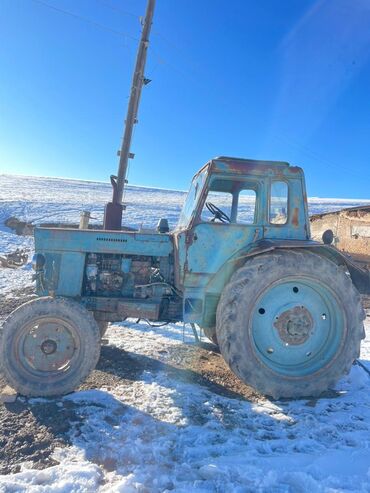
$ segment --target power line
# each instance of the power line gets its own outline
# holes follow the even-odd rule
[[[188,70],[180,69],[164,58],[152,47],[151,50],[157,59],[157,63],[155,67],[151,72],[152,72],[160,65],[165,65],[172,70],[179,73],[183,77],[187,77],[194,80],[195,78],[194,74]],[[111,4],[105,0],[95,0],[99,3],[107,7],[112,10],[132,17],[136,19],[141,17],[138,15]],[[153,31],[153,34],[163,41],[166,45],[173,48],[174,47],[178,50],[185,52],[179,45],[173,42],[167,38],[157,31]],[[195,67],[194,63],[193,65],[194,69]]]
[[[36,3],[37,3],[57,12],[65,14],[77,19],[82,20],[88,23],[93,26],[123,37],[138,41],[138,39],[131,35],[114,29],[104,25],[85,17],[66,10],[60,8],[50,4],[41,0],[31,0]]]
[[[112,10],[135,18],[139,20],[140,16],[131,12],[124,10],[119,7],[115,6],[111,4],[105,0],[95,0],[98,2]],[[166,60],[161,56],[159,56],[157,52],[151,48],[151,51],[157,56],[158,62],[156,67],[161,64],[161,65],[165,65],[181,74],[182,76],[187,75],[185,71],[179,69]],[[180,47],[157,31],[153,31],[153,34],[161,39],[170,47],[175,48],[180,50]]]
[[[124,32],[120,31],[114,29],[78,14],[75,13],[50,4],[42,0],[32,0],[33,2],[55,11],[85,22],[97,28],[107,31],[124,38],[134,40],[138,43],[139,39]],[[167,66],[171,70],[176,72],[182,76],[193,80],[197,80],[193,74],[188,70],[184,70],[177,67],[161,56],[160,57],[152,47],[153,54],[157,56],[158,64]],[[97,0],[100,2],[110,8],[121,12],[136,18],[140,17],[132,13],[111,5],[102,0]],[[157,32],[156,34],[169,45],[171,45],[170,41]]]
[[[183,76],[189,76],[190,78],[194,78],[194,75],[189,72],[178,68],[169,62],[161,56],[159,56],[157,51],[151,48],[151,50],[157,57],[158,62],[156,67],[159,65],[166,65],[173,70],[176,71]],[[119,7],[115,6],[111,4],[105,0],[95,0],[98,2],[112,10],[135,18],[136,19],[140,18],[140,16],[131,12],[124,10]],[[185,53],[184,49],[180,47],[180,45],[172,41],[164,36],[159,32],[154,30],[153,34],[159,38],[168,46],[172,48],[176,48],[177,51],[182,51]],[[194,69],[195,67],[194,63],[193,65]]]
[[[293,141],[291,137],[287,137],[284,133],[274,134],[274,138],[278,140],[284,144],[296,149],[310,158],[314,160],[314,162],[323,165],[323,167],[330,167],[336,170],[336,171],[341,170],[347,173],[356,177],[363,177],[363,175],[352,168],[348,168],[342,164],[335,164],[330,161],[308,147],[296,141]]]
[[[141,17],[138,15],[133,13],[122,9],[118,7],[112,5],[108,2],[104,0],[97,0],[98,2],[114,11],[120,12],[120,13],[136,18],[134,19],[138,19]]]

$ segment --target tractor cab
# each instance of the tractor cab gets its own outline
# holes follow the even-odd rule
[[[210,284],[217,283],[215,289],[220,293],[225,282],[224,277],[216,282],[216,278],[226,267],[228,262],[236,256],[246,253],[263,239],[305,240],[309,239],[309,226],[303,170],[283,162],[261,161],[226,157],[219,157],[208,162],[194,177],[176,228],[174,234],[175,251],[178,256],[178,273],[177,284],[187,290],[210,289]]]
[[[191,229],[200,224],[211,223],[217,227],[225,224],[239,227],[252,226],[263,226],[262,236],[266,238],[276,238],[281,237],[295,239],[309,239],[309,224],[307,210],[304,176],[301,168],[289,166],[288,162],[260,161],[226,157],[219,157],[210,161],[194,176],[176,228],[177,232]]]

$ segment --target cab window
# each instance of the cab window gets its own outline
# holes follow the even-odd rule
[[[256,191],[252,189],[245,189],[240,191],[239,195],[238,208],[237,219],[237,223],[247,224],[251,224],[255,223],[256,207]]]
[[[270,198],[269,221],[272,224],[286,224],[288,217],[288,186],[286,182],[282,181],[274,181],[271,183],[270,194]]]
[[[254,224],[256,215],[256,186],[254,189],[250,184],[228,180],[214,180],[211,185],[211,188],[207,195],[201,215],[201,222],[207,222],[241,224]]]
[[[194,177],[189,191],[186,197],[179,219],[178,224],[176,229],[182,229],[188,226],[191,220],[192,216],[196,210],[205,181],[207,177],[206,171],[204,171],[198,175]]]
[[[232,203],[233,197],[230,193],[218,192],[214,192],[210,191],[207,196],[207,198],[202,211],[201,218],[202,222],[231,222]]]

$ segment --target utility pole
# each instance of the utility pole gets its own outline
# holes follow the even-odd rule
[[[105,207],[104,220],[104,229],[109,230],[121,230],[122,214],[124,207],[122,203],[123,192],[126,180],[128,161],[133,156],[130,152],[131,143],[134,125],[138,122],[137,117],[142,87],[149,82],[144,75],[150,33],[154,11],[155,4],[155,0],[148,0],[137,56],[135,68],[132,81],[130,97],[125,123],[125,128],[121,148],[119,152],[119,165],[117,177],[111,175],[111,181],[113,189],[113,193],[112,202],[107,203]]]

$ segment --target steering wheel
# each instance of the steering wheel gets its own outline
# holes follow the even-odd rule
[[[222,210],[212,203],[210,202],[206,202],[206,207],[209,211],[214,216],[211,220],[211,222],[213,222],[217,219],[221,221],[223,223],[230,223],[231,221],[228,215],[222,211]]]

